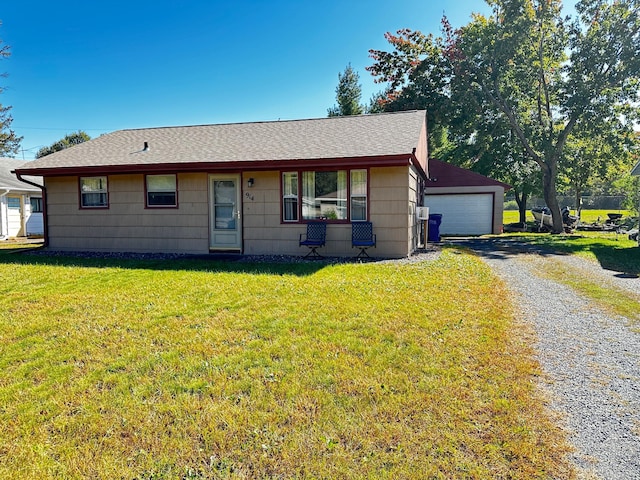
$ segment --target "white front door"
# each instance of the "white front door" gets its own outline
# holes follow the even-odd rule
[[[23,214],[23,206],[21,197],[17,196],[7,196],[7,204],[8,236],[11,237],[22,236]]]
[[[209,179],[210,201],[210,250],[242,250],[242,227],[241,208],[240,175],[211,175]]]

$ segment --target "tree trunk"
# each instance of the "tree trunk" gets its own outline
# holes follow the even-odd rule
[[[528,195],[526,191],[522,190],[524,191],[519,195],[517,191],[515,193],[515,199],[518,206],[519,212],[519,222],[522,227],[524,227],[526,223],[527,199]]]
[[[552,222],[553,226],[551,232],[555,234],[563,233],[564,231],[562,216],[557,197],[556,185],[557,167],[557,159],[552,156],[544,162],[542,169],[542,178],[543,194],[546,205],[550,210],[552,215]]]
[[[582,208],[581,193],[580,189],[576,186],[575,192],[575,196],[576,214],[579,219],[580,217]]]

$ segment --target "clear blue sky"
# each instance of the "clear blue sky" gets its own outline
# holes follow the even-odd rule
[[[39,147],[51,144],[69,133],[82,129],[93,137],[116,129],[325,117],[328,108],[334,105],[338,75],[349,62],[360,75],[365,103],[380,88],[364,68],[372,63],[367,50],[389,48],[383,33],[408,28],[440,34],[440,18],[446,13],[455,27],[468,23],[472,12],[489,12],[484,0],[451,0],[443,3],[426,0],[325,0],[321,1],[291,0],[260,1],[124,0],[3,0],[0,9],[0,38],[11,47],[11,58],[0,61],[0,71],[10,75],[0,81],[5,88],[0,103],[12,106],[13,128],[23,139],[19,158],[32,159]]]

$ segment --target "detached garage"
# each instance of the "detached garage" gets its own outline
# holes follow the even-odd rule
[[[471,171],[434,159],[429,159],[429,174],[430,180],[426,182],[424,205],[428,207],[431,214],[443,214],[440,229],[440,235],[476,235],[501,233],[503,225],[503,209],[504,193],[510,186]]]

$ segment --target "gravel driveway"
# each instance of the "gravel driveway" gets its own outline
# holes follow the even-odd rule
[[[564,419],[569,441],[576,449],[571,459],[577,468],[580,479],[640,479],[640,324],[606,313],[568,287],[537,275],[536,270],[545,262],[560,261],[570,263],[574,271],[580,272],[593,281],[598,281],[617,289],[624,289],[640,296],[640,279],[615,272],[603,270],[598,263],[571,256],[551,254],[540,250],[531,250],[502,237],[494,239],[447,239],[447,243],[466,246],[478,253],[511,288],[521,309],[522,318],[530,322],[537,334],[537,356],[544,372],[541,384],[548,394],[550,408],[559,413]]]

